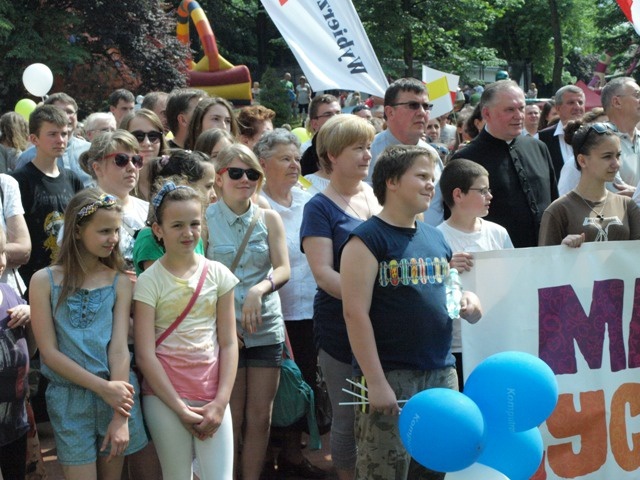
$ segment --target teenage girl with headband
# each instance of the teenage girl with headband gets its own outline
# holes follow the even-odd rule
[[[65,213],[64,233],[58,257],[53,266],[40,270],[31,278],[30,291],[32,326],[43,363],[42,372],[49,380],[46,395],[48,411],[56,442],[58,461],[63,465],[65,479],[120,479],[124,456],[141,450],[147,442],[143,427],[136,379],[130,372],[130,359],[127,341],[132,291],[131,280],[124,274],[123,261],[118,246],[122,212],[115,196],[109,195],[96,188],[82,190],[70,200]]]

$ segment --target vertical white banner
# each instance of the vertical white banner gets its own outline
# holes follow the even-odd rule
[[[386,78],[351,0],[261,0],[266,10],[297,59],[313,90],[341,89],[358,91],[383,97],[388,84]]]

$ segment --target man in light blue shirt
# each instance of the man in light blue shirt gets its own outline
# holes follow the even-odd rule
[[[400,144],[409,145],[415,145],[434,150],[435,158],[439,159],[434,171],[436,184],[440,177],[443,166],[436,151],[424,140],[432,106],[429,101],[425,85],[420,80],[413,78],[401,78],[392,83],[386,90],[384,100],[384,114],[387,124],[387,129],[377,134],[374,139],[371,146],[371,153],[372,157],[366,182],[371,184],[372,175],[376,160],[387,146]],[[425,213],[439,220],[435,220],[431,223],[436,225],[442,221],[443,215],[442,202],[433,206]]]

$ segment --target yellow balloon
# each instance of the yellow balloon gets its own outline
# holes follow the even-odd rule
[[[14,111],[19,114],[28,122],[30,115],[37,106],[33,100],[29,99],[22,99],[17,102],[15,106]]]
[[[303,142],[304,143],[310,139],[311,139],[311,136],[307,130],[303,127],[298,127],[294,129],[290,132],[297,136],[302,145]]]

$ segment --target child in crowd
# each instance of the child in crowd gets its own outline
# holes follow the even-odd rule
[[[214,128],[202,132],[198,137],[194,149],[196,151],[202,152],[209,155],[214,164],[220,151],[236,142],[235,137],[228,131],[218,128]]]
[[[156,220],[151,227],[164,246],[165,254],[139,277],[136,287],[134,324],[136,359],[144,377],[143,388],[145,417],[159,457],[165,479],[192,479],[192,462],[194,449],[200,468],[200,479],[233,479],[233,431],[229,402],[236,375],[238,352],[235,327],[234,287],[238,281],[224,265],[211,261],[194,252],[200,238],[202,215],[202,202],[200,194],[190,187],[167,182],[153,199]]]
[[[340,281],[344,313],[349,339],[357,364],[354,369],[355,383],[365,386],[357,391],[369,400],[356,410],[355,430],[358,447],[355,478],[359,480],[380,479],[444,479],[444,473],[428,471],[414,462],[402,444],[398,428],[399,400],[407,400],[420,391],[434,387],[458,389],[455,360],[451,353],[452,328],[446,305],[445,283],[451,251],[440,230],[417,220],[417,216],[428,208],[434,192],[436,156],[426,149],[418,146],[393,146],[387,148],[377,160],[372,177],[373,190],[383,210],[354,229],[341,252]],[[473,324],[481,317],[480,303],[475,293],[464,291],[460,303],[460,315]]]
[[[30,426],[27,419],[26,398],[28,390],[29,353],[28,343],[34,345],[34,341],[28,342],[30,334],[30,308],[7,283],[0,283],[0,351],[0,422],[0,478],[20,480],[25,479],[27,444],[27,435]],[[0,229],[0,277],[6,266],[6,256],[5,252],[6,240],[4,230]]]
[[[473,252],[507,249],[514,248],[506,229],[495,223],[481,219],[488,214],[492,195],[490,190],[488,173],[484,167],[472,161],[464,159],[456,159],[446,165],[440,180],[440,187],[444,201],[451,211],[451,216],[437,227],[442,232],[454,253],[449,266],[462,273],[471,269],[473,265]],[[462,392],[463,378],[462,359],[461,326],[459,319],[455,319],[453,325],[453,333],[452,350],[456,359],[459,388]]]
[[[50,381],[46,394],[49,416],[55,437],[58,457],[67,479],[99,478],[116,480],[120,478],[124,456],[142,449],[147,442],[143,427],[135,377],[130,372],[127,339],[132,290],[131,282],[123,272],[123,262],[118,246],[122,214],[116,198],[92,187],[73,196],[66,210],[63,240],[55,264],[35,272],[30,285],[33,328],[43,363],[42,372]]]
[[[165,181],[171,178],[175,180],[181,177],[183,181],[202,193],[206,200],[207,204],[215,202],[217,197],[214,187],[215,183],[215,168],[208,155],[198,151],[190,152],[183,150],[175,150],[170,157],[165,156],[152,160],[149,167],[149,172],[151,184],[151,192],[154,196]],[[151,227],[147,226],[139,231],[133,249],[133,256],[135,271],[138,276],[164,254],[163,248],[154,237]],[[150,225],[155,221],[154,209],[151,205],[147,225]],[[203,241],[199,241],[196,247],[196,253],[204,255]]]

